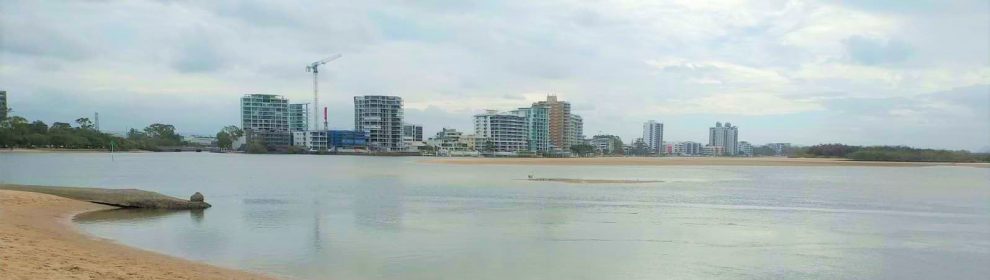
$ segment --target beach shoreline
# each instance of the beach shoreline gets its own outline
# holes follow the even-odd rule
[[[78,229],[72,222],[73,217],[83,213],[111,209],[115,207],[80,201],[46,194],[18,191],[0,190],[0,274],[11,279],[276,279],[264,275],[219,267],[169,256],[124,245],[108,240],[86,234]]]
[[[526,165],[589,166],[865,166],[888,167],[914,167],[937,166],[963,166],[983,168],[990,168],[990,163],[953,163],[931,162],[892,162],[854,161],[845,159],[825,158],[794,158],[772,157],[733,158],[725,157],[597,157],[593,158],[435,158],[420,160],[424,163],[470,165]]]

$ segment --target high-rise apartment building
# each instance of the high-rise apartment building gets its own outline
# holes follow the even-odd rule
[[[583,118],[580,116],[575,114],[571,114],[570,117],[568,129],[568,138],[569,146],[581,145],[584,141],[583,128]]]
[[[482,114],[474,115],[475,123],[476,149],[483,152],[507,153],[511,153],[528,150],[528,139],[527,116],[518,110],[513,112],[501,113],[494,110],[489,110]]]
[[[421,125],[413,124],[404,124],[402,130],[403,141],[423,141],[423,128]]]
[[[6,119],[7,115],[8,108],[7,101],[7,92],[5,91],[0,91],[0,120],[2,120]]]
[[[718,149],[711,149],[715,153],[712,155],[725,155],[732,156],[738,154],[738,128],[727,122],[723,125],[721,122],[717,122],[715,127],[710,127],[709,140],[708,146],[718,147],[722,147]],[[721,150],[721,153],[717,152]]]
[[[549,132],[550,127],[549,120],[549,114],[550,110],[549,106],[541,105],[536,105],[526,108],[520,108],[509,113],[524,117],[526,122],[526,137],[528,150],[532,152],[543,153],[549,152],[551,148]]]
[[[568,151],[572,142],[574,142],[574,134],[572,131],[571,107],[570,103],[562,101],[558,101],[557,97],[553,95],[548,95],[546,101],[540,101],[532,105],[537,106],[545,106],[549,108],[549,132],[550,142],[553,146],[553,148],[564,151]]]
[[[662,122],[658,122],[654,120],[649,120],[643,124],[643,134],[642,138],[647,147],[651,150],[651,153],[662,154],[666,152],[662,147],[664,142],[663,137],[663,131],[664,125]]]
[[[365,95],[365,96],[354,96],[355,124],[355,130],[366,132],[368,147],[373,151],[396,152],[404,150],[402,139],[403,131],[403,102],[401,97],[393,96]]]
[[[279,95],[261,94],[249,94],[241,97],[241,126],[245,133],[248,143],[258,142],[259,141],[269,147],[288,146],[292,144],[289,126],[289,108],[287,99]]]
[[[297,131],[302,131],[309,130],[309,117],[310,111],[307,103],[302,103],[298,104],[289,104],[288,108],[289,116],[289,130],[294,132]]]

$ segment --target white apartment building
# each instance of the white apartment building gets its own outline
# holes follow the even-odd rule
[[[716,122],[716,126],[710,128],[709,139],[708,145],[723,147],[723,153],[716,153],[716,155],[723,155],[732,156],[738,154],[738,128],[733,126],[728,122],[724,125],[720,122]]]
[[[395,96],[365,95],[365,96],[354,96],[355,124],[355,131],[363,131],[366,135],[368,148],[373,151],[390,152],[395,152],[404,151],[403,139],[403,101],[401,97]]]
[[[502,113],[492,110],[488,110],[483,114],[474,115],[475,121],[476,149],[483,152],[493,152],[496,154],[504,154],[515,153],[528,150],[527,136],[527,123],[526,116],[517,111]]]
[[[269,146],[287,146],[291,144],[291,137],[289,123],[289,111],[288,100],[282,96],[266,94],[251,94],[241,97],[241,126],[247,137],[247,142],[260,141]]]

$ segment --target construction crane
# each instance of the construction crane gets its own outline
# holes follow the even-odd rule
[[[318,102],[318,78],[319,66],[323,65],[330,62],[342,57],[341,53],[332,56],[325,59],[314,62],[306,66],[306,72],[313,72],[313,82],[314,100],[312,109],[309,113],[313,115],[313,125],[312,123],[313,130],[319,130],[319,115],[315,112],[319,109]]]

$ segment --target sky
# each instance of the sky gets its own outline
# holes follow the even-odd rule
[[[841,1],[570,1],[438,1],[0,1],[0,90],[6,90],[13,114],[45,121],[69,121],[99,112],[103,131],[123,131],[157,122],[172,124],[183,134],[214,134],[225,125],[239,125],[239,97],[249,93],[281,94],[294,102],[312,102],[312,75],[304,70],[306,64],[338,53],[344,56],[320,68],[320,106],[328,106],[332,128],[353,128],[353,95],[400,95],[405,101],[405,121],[424,125],[424,134],[431,135],[445,127],[473,133],[473,115],[488,109],[509,110],[527,106],[551,93],[572,104],[573,112],[583,117],[585,135],[614,134],[629,142],[642,135],[642,124],[649,119],[665,122],[665,140],[707,142],[708,127],[719,121],[739,126],[739,139],[753,143],[786,142],[805,145],[837,142],[860,145],[893,145],[990,151],[990,0],[935,1],[909,0]]]

